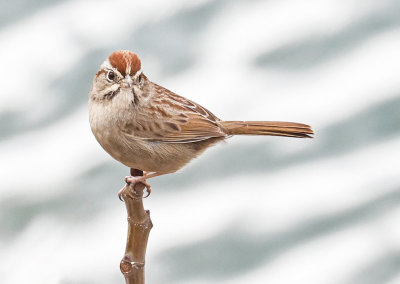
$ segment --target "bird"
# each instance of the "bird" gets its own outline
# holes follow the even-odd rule
[[[196,103],[169,90],[149,80],[142,70],[141,61],[136,53],[126,50],[119,50],[110,54],[95,75],[89,93],[89,118],[91,129],[96,139],[105,151],[115,159],[131,169],[131,175],[124,178],[125,182],[133,186],[138,183],[143,183],[147,189],[148,196],[152,190],[146,180],[157,176],[174,173],[183,167],[193,159],[201,154],[208,148],[234,135],[262,135],[304,138],[313,138],[313,130],[309,125],[295,122],[265,121],[225,121],[220,119],[207,109]]]

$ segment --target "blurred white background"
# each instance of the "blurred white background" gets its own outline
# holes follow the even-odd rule
[[[0,282],[4,284],[25,283],[123,283],[119,262],[124,252],[127,226],[125,207],[116,197],[128,170],[106,154],[95,141],[88,124],[87,99],[92,79],[100,65],[113,50],[128,49],[140,54],[144,72],[150,79],[205,106],[223,120],[277,120],[302,122],[312,125],[316,133],[315,139],[292,139],[277,137],[235,137],[211,149],[179,173],[150,180],[154,191],[144,206],[150,210],[154,226],[149,239],[146,269],[148,283],[341,283],[400,283],[400,28],[400,1],[380,0],[330,0],[138,1],[52,1],[2,0],[0,12],[0,174]]]

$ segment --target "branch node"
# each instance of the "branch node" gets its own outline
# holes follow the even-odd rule
[[[144,269],[145,263],[143,262],[137,262],[121,260],[120,267],[121,272],[124,274],[128,274],[132,272],[133,270]]]

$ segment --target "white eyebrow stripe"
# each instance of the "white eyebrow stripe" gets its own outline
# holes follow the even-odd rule
[[[110,63],[108,59],[106,61],[105,60],[101,66],[101,69],[108,70],[112,70],[121,77],[123,77],[121,73],[117,70],[119,69],[114,68]]]
[[[142,69],[139,69],[132,78],[135,79],[139,76],[140,76],[141,73],[142,75]]]

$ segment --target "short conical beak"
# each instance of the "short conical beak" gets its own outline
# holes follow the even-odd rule
[[[123,83],[124,87],[128,87],[131,88],[133,83],[132,79],[130,75],[126,75],[124,79],[123,78]]]

